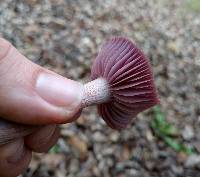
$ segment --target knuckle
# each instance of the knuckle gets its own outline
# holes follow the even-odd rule
[[[8,57],[6,56],[8,56],[12,46],[11,43],[6,40],[2,38],[0,38],[0,65],[2,61]]]

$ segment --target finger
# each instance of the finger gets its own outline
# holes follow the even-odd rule
[[[47,152],[57,141],[59,137],[60,133],[58,126],[54,125],[49,125],[45,126],[36,132],[30,135],[25,138],[25,142],[26,146],[27,146],[35,152],[39,152],[39,153],[43,152]]]
[[[26,125],[24,124],[14,123],[10,121],[3,119],[0,118],[0,146],[1,146],[8,143],[13,141],[14,140],[28,135],[38,130],[41,126],[37,125]]]
[[[11,141],[15,140],[15,139],[23,137],[33,133],[34,132],[38,131],[42,126],[43,125],[28,125],[16,123],[14,123],[10,121],[4,119],[4,120],[0,118],[0,146],[9,143]],[[80,116],[81,112],[82,111],[79,111],[70,119],[75,120]]]
[[[64,123],[73,121],[73,117],[80,109],[83,92],[83,85],[79,83],[56,74],[33,63],[27,59],[21,54],[7,41],[1,38],[0,39],[0,116],[8,119],[9,120],[27,124],[36,124],[59,123]]]
[[[3,177],[15,177],[17,176],[27,168],[29,163],[30,163],[31,157],[31,151],[24,146],[24,141],[23,139],[19,139],[17,140],[16,140],[11,143],[4,145],[0,147],[0,176]]]

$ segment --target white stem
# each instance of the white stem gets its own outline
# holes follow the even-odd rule
[[[83,108],[89,106],[89,105],[98,104],[106,102],[110,99],[110,91],[109,86],[107,82],[104,78],[98,78],[84,85],[84,97],[82,101],[82,106]]]

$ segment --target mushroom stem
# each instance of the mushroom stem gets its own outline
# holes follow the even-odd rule
[[[100,77],[84,85],[84,96],[82,102],[82,108],[86,107],[90,105],[98,104],[103,103],[109,101],[110,97],[110,91],[108,83],[105,78]]]

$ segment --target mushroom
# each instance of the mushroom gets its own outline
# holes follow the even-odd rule
[[[121,129],[125,128],[138,113],[143,111],[159,103],[159,100],[157,95],[152,72],[151,67],[147,58],[143,53],[134,43],[127,39],[122,37],[115,37],[106,41],[98,55],[92,67],[91,76],[93,81],[85,85],[85,90],[89,91],[90,94],[93,93],[95,97],[90,100],[90,95],[86,93],[88,102],[98,103],[98,112],[109,126],[114,129]]]
[[[84,96],[82,102],[82,108],[97,104],[98,111],[101,116],[108,125],[109,126],[114,129],[125,129],[134,117],[135,118],[137,114],[159,103],[159,101],[153,78],[153,75],[149,61],[142,51],[132,42],[130,40],[123,37],[115,37],[107,40],[103,45],[96,59],[93,64],[91,71],[91,77],[92,81],[84,85]],[[8,142],[18,137],[27,135],[35,130],[35,126],[23,125],[3,120],[0,120],[0,145]]]

